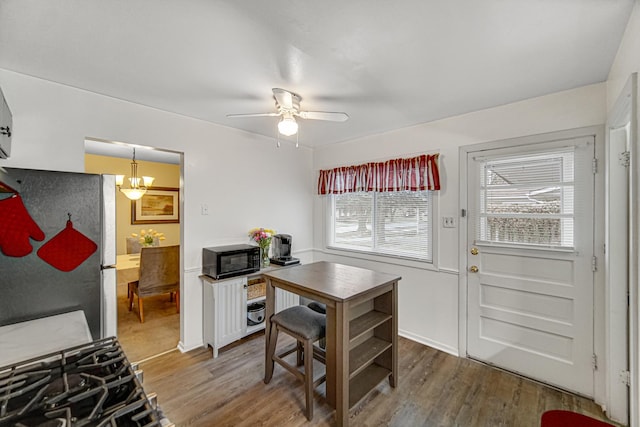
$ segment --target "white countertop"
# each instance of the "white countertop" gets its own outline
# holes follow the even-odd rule
[[[78,345],[89,343],[93,341],[87,321],[83,311],[76,311],[62,314],[4,326],[0,327],[0,367],[6,366]]]

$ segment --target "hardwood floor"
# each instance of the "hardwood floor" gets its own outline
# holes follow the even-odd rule
[[[400,337],[399,342],[399,384],[394,390],[384,381],[350,412],[350,426],[498,426],[539,427],[541,415],[547,410],[562,409],[570,410],[602,420],[606,420],[598,405],[589,400],[553,389],[468,359],[459,358]],[[185,354],[174,352],[143,362],[145,391],[158,393],[158,402],[165,414],[178,426],[335,426],[332,409],[324,400],[324,384],[316,389],[314,404],[314,420],[308,423],[304,415],[304,392],[302,383],[277,365],[271,382],[264,385],[264,333],[259,333],[221,351],[218,359],[211,359],[211,349],[198,349]],[[279,347],[293,343],[283,339]]]
[[[176,349],[180,338],[179,333],[180,317],[176,310],[175,302],[170,302],[168,294],[144,298],[144,304],[145,322],[141,324],[135,307],[133,311],[128,311],[128,301],[126,295],[126,288],[118,289],[118,339],[130,362],[136,362],[170,350]],[[138,300],[134,298],[134,307]]]

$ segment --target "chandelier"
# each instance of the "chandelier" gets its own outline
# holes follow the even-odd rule
[[[131,177],[129,178],[130,188],[122,188],[124,180],[124,175],[116,175],[116,184],[119,190],[130,200],[138,200],[145,194],[148,188],[152,185],[154,178],[149,176],[138,177],[138,165],[135,159],[135,147],[133,150],[133,156],[131,164]]]

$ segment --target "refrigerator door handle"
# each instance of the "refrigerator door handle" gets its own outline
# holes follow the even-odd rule
[[[101,282],[102,280],[101,295],[102,299],[101,308],[102,313],[101,320],[101,338],[113,337],[117,336],[117,272],[115,268],[104,268],[101,272]]]
[[[101,262],[102,266],[116,266],[116,192],[115,175],[102,175],[102,223],[103,227],[102,232],[102,257]]]

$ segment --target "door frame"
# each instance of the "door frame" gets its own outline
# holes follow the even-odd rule
[[[586,136],[593,136],[595,143],[595,155],[597,159],[604,159],[604,126],[590,126],[580,128],[526,136],[468,145],[459,147],[459,205],[460,209],[459,234],[459,241],[458,326],[458,340],[459,356],[468,358],[467,341],[467,321],[468,309],[467,286],[469,258],[467,237],[468,229],[467,219],[468,175],[468,153],[508,147],[527,146],[563,139],[568,139]],[[594,354],[604,359],[605,351],[604,276],[604,165],[599,163],[596,178],[594,192],[594,198],[596,209],[594,213],[594,243],[595,253],[599,261],[599,267],[594,274],[594,338]],[[605,399],[605,369],[601,367],[594,372],[594,399],[596,403],[603,403]]]
[[[631,283],[637,282],[637,255],[638,233],[633,218],[637,199],[632,190],[634,186],[632,177],[635,173],[637,155],[633,143],[636,136],[636,124],[634,116],[636,108],[637,73],[630,76],[607,117],[606,138],[607,171],[606,178],[607,192],[607,215],[606,219],[607,235],[607,281],[605,285],[607,294],[607,324],[606,328],[607,336],[606,348],[607,352],[607,413],[611,419],[624,424],[631,421],[631,425],[638,425],[637,408],[637,382],[630,378],[632,387],[627,388],[620,379],[620,371],[637,372],[637,354],[633,349],[637,344],[637,328],[633,327],[635,317],[637,324],[637,304],[633,303],[634,288]],[[622,209],[627,211],[627,222],[614,220],[613,213]],[[619,156],[624,151],[630,152],[629,165],[625,167],[619,164]],[[626,188],[627,192],[622,195],[612,189]],[[614,350],[623,347],[627,350],[626,354]],[[620,129],[628,127],[628,131],[624,131],[622,139]],[[636,358],[636,367],[632,361]]]

